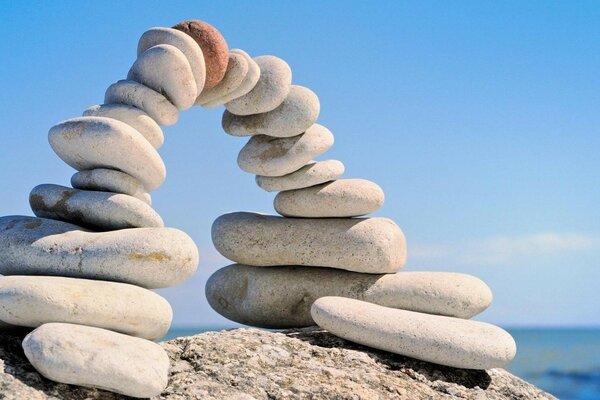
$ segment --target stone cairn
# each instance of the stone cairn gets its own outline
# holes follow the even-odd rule
[[[153,341],[162,337],[170,327],[173,312],[167,301],[149,289],[174,286],[190,278],[198,265],[198,250],[189,236],[176,229],[164,227],[162,219],[151,207],[150,193],[163,183],[167,172],[157,151],[165,140],[160,125],[176,124],[179,111],[198,105],[209,108],[224,105],[223,129],[232,136],[252,136],[238,156],[240,169],[255,174],[258,186],[269,192],[278,191],[274,207],[282,217],[242,212],[227,214],[214,221],[212,236],[216,249],[235,263],[216,272],[207,282],[206,293],[210,305],[223,316],[243,324],[271,328],[303,327],[317,324],[337,336],[372,347],[454,367],[481,369],[502,366],[514,357],[516,345],[508,333],[489,324],[467,320],[487,308],[492,298],[489,288],[477,278],[461,274],[437,272],[398,272],[406,261],[406,241],[396,223],[386,218],[358,218],[381,208],[385,194],[377,184],[363,179],[339,179],[345,166],[337,160],[311,161],[333,145],[333,136],[327,128],[316,123],[320,108],[318,97],[306,87],[292,85],[292,73],[286,62],[274,56],[251,57],[242,50],[229,50],[223,37],[213,26],[200,21],[185,21],[171,28],[151,28],[139,40],[136,59],[126,78],[108,87],[103,104],[90,107],[81,116],[64,121],[49,130],[50,146],[62,160],[78,171],[71,177],[72,188],[47,184],[35,187],[30,194],[30,205],[36,217],[12,216],[0,218],[0,314],[0,324],[37,328],[22,341],[26,357],[43,376],[59,382],[96,387],[135,397],[153,397],[167,387],[169,360],[163,349]]]

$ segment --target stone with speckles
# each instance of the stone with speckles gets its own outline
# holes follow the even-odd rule
[[[298,170],[289,174],[278,177],[256,176],[256,182],[259,187],[268,192],[281,191],[300,189],[317,185],[339,178],[345,172],[345,167],[343,163],[337,160],[326,160],[322,161],[312,161],[307,164]]]
[[[71,184],[74,188],[83,190],[100,191],[126,194],[137,198],[151,205],[151,196],[147,193],[139,180],[125,173],[120,171],[102,168],[96,168],[96,169],[80,171],[74,174],[71,178]]]

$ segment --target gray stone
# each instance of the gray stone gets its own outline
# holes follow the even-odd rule
[[[323,161],[312,161],[307,164],[298,170],[289,174],[278,177],[256,176],[256,182],[259,187],[269,192],[292,190],[305,188],[331,181],[340,177],[344,173],[345,169],[344,164],[337,160],[327,160]]]
[[[297,171],[313,158],[327,151],[334,144],[334,138],[331,132],[322,125],[314,124],[304,134],[289,138],[278,138],[262,135],[251,137],[248,142],[239,153],[237,160],[239,167],[244,171],[258,175],[269,176],[282,176]]]
[[[139,180],[125,173],[120,171],[102,168],[96,168],[96,169],[80,171],[74,174],[71,178],[71,183],[74,188],[84,190],[101,191],[126,194],[137,198],[151,205],[151,198]]]
[[[234,264],[217,270],[208,280],[206,286],[206,296],[211,307],[226,318],[242,324],[268,328],[280,328],[303,327],[315,325],[310,313],[311,304],[322,296],[339,296],[362,300],[388,307],[462,318],[470,318],[486,309],[491,304],[492,294],[487,285],[477,278],[466,274],[439,272],[406,272],[379,275],[313,267],[287,266],[266,268],[239,264]]]
[[[260,77],[260,68],[256,62],[245,52],[239,49],[232,49],[229,53],[242,55],[246,60],[248,67],[247,73],[239,86],[229,93],[212,101],[205,103],[203,107],[215,107],[229,102],[235,99],[243,96],[250,92],[256,85]]]
[[[248,73],[249,68],[247,59],[241,54],[230,52],[226,73],[222,80],[214,87],[203,91],[196,100],[195,104],[210,108],[225,104],[217,99],[223,98],[231,93],[241,85]]]
[[[501,367],[509,363],[516,355],[516,345],[510,334],[498,327],[482,322],[396,309],[382,306],[358,300],[341,297],[322,297],[314,302],[311,311],[312,317],[320,327],[342,338],[367,346],[426,361],[457,368],[478,369],[485,369]]]
[[[87,231],[78,226],[55,220],[22,216],[0,217],[0,275],[36,275],[59,276],[105,280],[129,283],[148,288],[155,288],[175,286],[189,278],[195,271],[198,264],[198,251],[192,239],[183,232],[173,228],[139,228],[97,233]]]
[[[294,265],[330,267],[365,273],[393,273],[398,271],[406,262],[406,242],[403,234],[394,222],[386,218],[350,219],[320,219],[286,218],[246,212],[236,212],[223,215],[216,219],[212,227],[212,238],[214,246],[225,257],[237,263],[259,266]]]

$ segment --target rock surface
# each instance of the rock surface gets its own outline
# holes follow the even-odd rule
[[[207,89],[200,93],[195,102],[198,105],[205,105],[208,107],[213,107],[225,103],[225,101],[221,103],[217,100],[224,98],[236,90],[243,82],[248,72],[249,67],[247,58],[242,54],[230,52],[226,73],[222,80],[213,88]]]
[[[74,174],[71,178],[71,184],[74,188],[83,190],[100,191],[126,194],[137,198],[151,205],[151,198],[140,181],[130,175],[120,171],[102,168],[97,168],[90,170],[80,171]]]
[[[269,192],[299,189],[309,187],[331,181],[343,175],[345,168],[344,164],[340,161],[336,160],[325,160],[323,161],[314,161],[310,162],[303,167],[296,171],[286,175],[278,177],[271,177],[256,175],[256,184],[264,190]]]
[[[249,329],[205,333],[195,336],[178,338],[161,344],[171,359],[169,386],[156,400],[269,400],[331,399],[342,400],[419,400],[446,399],[499,400],[520,399],[555,400],[554,397],[501,369],[494,369],[486,371],[457,369],[445,367],[363,347],[314,328],[278,333]],[[9,400],[126,400],[126,397],[108,392],[55,383],[41,377],[27,361],[20,346],[24,332],[0,333],[0,397]]]
[[[240,49],[233,49],[229,52],[241,55],[245,58],[248,68],[247,73],[241,83],[237,88],[226,95],[218,98],[203,105],[206,107],[213,107],[227,103],[237,98],[245,95],[251,91],[257,83],[260,77],[260,68],[254,59],[246,52]]]

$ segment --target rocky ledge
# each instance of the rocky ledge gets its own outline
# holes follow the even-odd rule
[[[182,400],[201,399],[205,400],[300,399],[377,399],[448,399],[452,398],[475,399],[554,399],[554,397],[501,369],[494,369],[486,371],[449,368],[370,349],[345,341],[315,327],[281,332],[272,332],[255,329],[238,329],[227,331],[205,333],[189,337],[183,337],[161,343],[171,358],[171,369],[168,388],[158,399]],[[91,399],[114,400],[127,398],[107,392],[54,383],[40,376],[27,361],[21,348],[21,342],[25,332],[0,333],[0,399],[13,400],[70,400]]]

